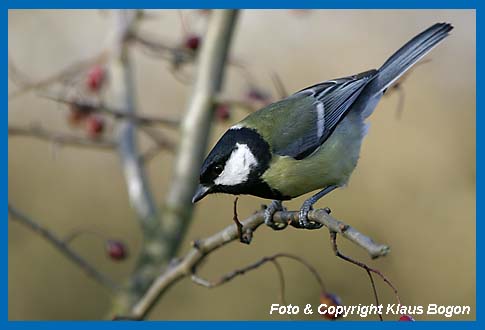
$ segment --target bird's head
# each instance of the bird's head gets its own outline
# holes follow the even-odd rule
[[[193,204],[209,194],[214,193],[225,193],[237,195],[242,194],[249,194],[258,195],[252,192],[262,184],[261,176],[268,167],[271,159],[271,151],[269,145],[259,133],[252,129],[236,125],[227,131],[216,144],[207,157],[204,162],[201,169],[199,181],[199,186],[192,200]]]

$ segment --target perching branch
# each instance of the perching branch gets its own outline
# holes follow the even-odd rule
[[[111,279],[99,271],[92,265],[79,255],[68,245],[70,243],[61,239],[38,223],[9,204],[8,207],[8,211],[11,217],[9,218],[25,226],[45,239],[63,254],[71,261],[81,268],[86,274],[104,286],[114,291],[120,290],[120,286]]]
[[[212,252],[233,241],[239,240],[240,234],[236,225],[232,224],[221,231],[207,238],[194,242],[194,247],[176,264],[171,266],[157,278],[145,294],[132,309],[130,317],[141,319],[145,318],[161,296],[174,284],[179,280],[193,274],[193,270]],[[389,252],[389,247],[385,245],[376,243],[370,238],[359,232],[352,227],[330,216],[327,210],[321,209],[311,211],[308,215],[309,220],[317,222],[322,224],[330,230],[340,234],[368,252],[372,258],[384,256]],[[254,232],[260,225],[264,223],[264,211],[259,211],[241,222],[244,231],[249,231]],[[297,228],[299,227],[298,216],[299,212],[295,211],[276,212],[273,218],[276,223],[288,223]]]
[[[115,141],[105,138],[87,138],[65,133],[55,132],[45,129],[38,125],[33,125],[29,127],[8,126],[8,132],[9,136],[26,137],[31,137],[51,142],[60,145],[68,145],[80,147],[107,150],[111,150],[115,149],[117,145]]]

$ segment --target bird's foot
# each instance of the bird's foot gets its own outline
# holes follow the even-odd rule
[[[278,211],[284,211],[286,210],[283,206],[281,201],[273,200],[269,206],[265,209],[264,216],[264,220],[265,224],[274,230],[281,230],[287,227],[289,225],[286,223],[275,223],[273,219],[274,214]]]
[[[307,201],[305,201],[301,208],[299,212],[299,225],[304,228],[309,230],[318,229],[322,227],[323,225],[317,222],[311,221],[308,218],[308,213],[313,209],[312,204]]]

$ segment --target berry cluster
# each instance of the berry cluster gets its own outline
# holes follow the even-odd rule
[[[95,109],[91,106],[81,104],[74,100],[70,105],[70,108],[68,116],[68,121],[72,126],[77,127],[83,125],[88,136],[93,139],[99,138],[105,130],[106,124],[104,117],[96,113]],[[107,72],[106,68],[100,65],[94,65],[87,73],[84,82],[84,86],[87,91],[96,95],[98,95],[106,84],[107,78]]]

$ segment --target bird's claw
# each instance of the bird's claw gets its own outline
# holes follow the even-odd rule
[[[313,209],[311,205],[306,205],[304,204],[300,210],[299,215],[299,225],[303,228],[311,230],[321,228],[323,225],[317,222],[311,221],[308,218],[308,213]]]
[[[264,214],[264,220],[265,224],[274,230],[281,230],[287,227],[289,225],[286,223],[275,223],[273,219],[273,215],[278,211],[282,211],[286,210],[283,206],[281,201],[279,201],[273,200],[269,206],[265,209]]]

